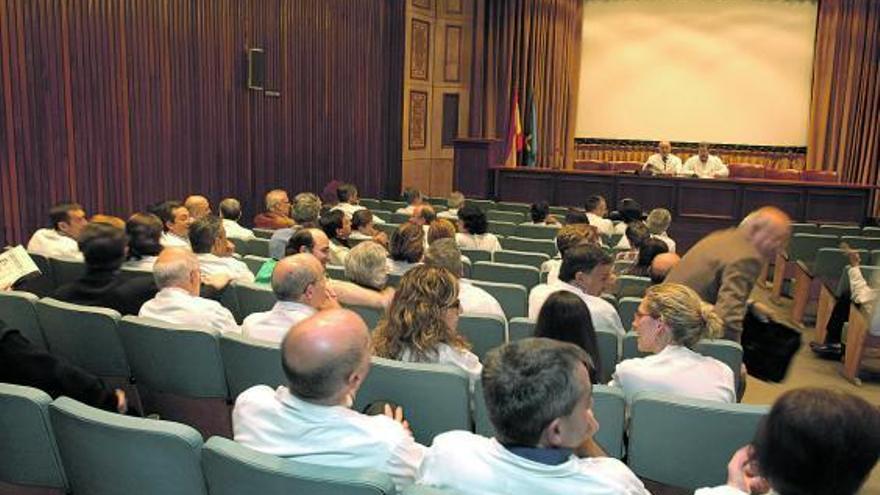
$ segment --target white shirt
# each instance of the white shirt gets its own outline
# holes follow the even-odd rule
[[[482,288],[474,285],[467,279],[459,278],[459,298],[463,314],[486,314],[496,316],[506,320],[506,316],[499,302],[488,292]]]
[[[449,209],[442,212],[437,213],[437,217],[452,220],[458,220],[458,209]]]
[[[252,230],[243,227],[235,221],[230,219],[223,219],[222,221],[227,238],[234,238],[246,240],[251,240],[256,238],[256,237]]]
[[[682,163],[680,158],[672,154],[668,154],[665,162],[659,153],[655,153],[649,157],[643,166],[643,170],[650,171],[654,173],[665,174],[679,174],[682,168]]]
[[[729,169],[718,156],[710,154],[705,163],[701,161],[699,155],[692,156],[686,160],[679,173],[683,175],[695,175],[700,178],[729,177]]]
[[[702,355],[683,346],[675,345],[668,345],[657,354],[641,358],[631,358],[618,363],[609,385],[622,388],[628,401],[637,393],[643,391],[659,392],[697,399],[731,403],[736,402],[736,396],[733,371],[727,365],[716,359]]]
[[[287,387],[279,387],[276,391],[265,385],[257,385],[241,393],[237,399],[232,414],[234,441],[258,451],[306,463],[325,466],[375,470],[389,475],[399,490],[412,483],[427,449],[414,441],[410,433],[399,423],[384,415],[368,416],[342,406],[326,406],[310,403],[293,396]]]
[[[591,212],[587,212],[586,214],[589,224],[597,228],[600,234],[611,236],[615,233],[614,224],[610,219],[603,218]]]
[[[329,264],[340,266],[345,266],[345,261],[350,251],[348,247],[334,241],[329,242]]]
[[[625,334],[620,318],[614,306],[604,299],[590,295],[570,284],[560,280],[554,284],[539,284],[532,289],[529,295],[529,318],[536,321],[541,308],[548,297],[553,293],[561,290],[570,292],[581,298],[588,307],[595,330],[604,329],[612,331],[622,336]]]
[[[456,233],[455,239],[460,249],[473,249],[494,252],[502,249],[502,248],[497,238],[494,234],[488,233],[478,235],[461,233]]]
[[[44,228],[36,231],[30,239],[27,246],[27,251],[47,257],[80,261],[84,260],[83,255],[80,251],[76,240],[54,229]]]
[[[415,206],[409,205],[408,206],[401,208],[397,209],[395,213],[407,215],[412,216],[414,211]]]
[[[657,239],[662,241],[668,246],[669,252],[675,254],[676,252],[676,244],[674,240],[668,236],[667,232],[664,231],[663,233],[651,236],[652,238]]]
[[[136,270],[149,271],[153,271],[153,266],[158,256],[144,256],[137,260],[128,260],[123,263],[122,268]]]
[[[253,274],[245,263],[232,257],[222,257],[209,253],[202,253],[197,255],[200,271],[203,276],[221,274],[228,275],[233,281],[242,282],[254,282],[255,278]]]
[[[177,235],[167,231],[162,234],[160,240],[160,244],[164,247],[176,247],[185,248],[191,251],[191,245],[189,239]]]
[[[223,333],[241,333],[241,329],[236,323],[233,316],[229,310],[216,301],[192,295],[185,290],[177,287],[167,287],[157,292],[154,298],[144,303],[139,312],[139,316],[193,328],[207,328]]]
[[[447,490],[460,495],[518,494],[552,494],[567,495],[583,494],[606,495],[649,495],[642,483],[625,464],[616,459],[608,457],[590,458],[579,458],[572,456],[564,463],[556,465],[538,463],[512,453],[494,439],[480,436],[464,431],[452,431],[437,435],[423,460],[416,483]]]
[[[289,301],[277,301],[270,311],[254,313],[245,318],[242,325],[242,332],[247,336],[268,342],[281,343],[290,328],[301,321],[311,316],[317,312],[315,308],[301,303]]]
[[[559,281],[559,272],[561,267],[562,261],[561,259],[551,259],[542,263],[541,270],[542,273],[547,273],[547,277],[546,282],[549,285],[553,285]]]
[[[371,240],[374,238],[371,236],[363,233],[357,230],[353,230],[349,236],[349,239],[356,240]]]
[[[439,343],[427,361],[419,361],[412,355],[408,349],[404,349],[403,353],[398,357],[398,361],[411,362],[426,362],[434,364],[445,364],[455,366],[465,371],[473,382],[479,379],[482,371],[482,365],[476,355],[465,349],[460,349],[454,348],[444,343]]]
[[[339,203],[334,207],[330,210],[340,210],[345,214],[347,218],[351,219],[353,215],[356,211],[368,209],[366,207],[359,204],[343,203]],[[373,222],[377,224],[385,224],[385,221],[379,217],[373,214]]]

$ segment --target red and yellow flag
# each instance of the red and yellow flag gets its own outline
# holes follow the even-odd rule
[[[512,96],[510,119],[508,129],[508,140],[507,138],[508,151],[504,166],[513,167],[517,166],[518,153],[524,149],[524,135],[518,99],[518,92],[515,87]]]

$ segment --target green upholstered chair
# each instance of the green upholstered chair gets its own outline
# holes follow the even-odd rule
[[[499,263],[514,264],[518,265],[531,266],[540,269],[543,264],[551,258],[545,253],[526,252],[516,251],[501,250],[494,253],[494,262]]]
[[[257,256],[266,257],[270,257],[269,245],[270,241],[268,239],[258,238],[250,239],[247,241],[248,245],[248,254]]]
[[[528,315],[528,291],[523,285],[470,279],[469,283],[485,290],[498,301],[508,319],[519,317],[524,317]]]
[[[242,261],[247,265],[249,269],[255,276],[259,273],[260,269],[265,263],[271,259],[271,258],[264,256],[259,256],[252,254],[248,254],[243,257]]]
[[[488,351],[505,343],[507,339],[507,324],[505,320],[499,317],[487,315],[482,316],[466,315],[462,315],[459,319],[457,332],[462,335],[472,346],[471,351],[479,357],[482,362]]]
[[[253,313],[270,311],[277,301],[273,291],[268,287],[264,285],[247,282],[234,282],[232,286],[235,292],[235,296],[237,300],[242,319]]]
[[[225,334],[220,336],[220,350],[231,399],[234,400],[241,392],[255,385],[267,385],[274,388],[288,383],[282,367],[280,345],[262,341],[236,334]]]
[[[84,262],[80,261],[76,261],[53,258],[49,258],[55,286],[58,287],[75,281],[81,278],[86,273],[86,266]]]
[[[524,222],[526,219],[522,213],[495,209],[487,210],[486,216],[488,221],[503,222],[514,224],[518,224]]]
[[[484,250],[474,249],[461,249],[462,255],[466,256],[470,260],[472,264],[481,261],[492,261],[492,252]]]
[[[526,238],[515,236],[510,236],[500,241],[503,249],[508,250],[524,252],[532,252],[543,253],[552,258],[558,254],[558,249],[554,240],[533,238]]]
[[[651,284],[651,278],[628,275],[622,275],[617,278],[616,289],[614,293],[618,298],[631,297],[643,297],[646,290]]]
[[[517,229],[517,224],[511,222],[507,222],[494,220],[488,220],[487,232],[505,237],[514,235]],[[501,213],[506,213],[504,212],[498,212]]]
[[[483,281],[517,284],[524,286],[528,291],[540,283],[540,272],[537,268],[526,266],[487,262],[475,262],[473,269],[473,279]]]
[[[358,314],[365,322],[368,328],[372,331],[384,314],[385,310],[381,308],[377,308],[357,305],[346,306],[346,308],[351,310]]]
[[[47,350],[47,346],[40,326],[35,307],[38,297],[28,292],[12,291],[0,291],[0,319],[5,323],[7,328],[16,328],[34,345],[43,350]]]
[[[632,324],[639,305],[641,304],[642,297],[623,297],[618,301],[617,308],[624,330],[629,331],[632,329]]]
[[[528,224],[518,224],[515,235],[518,237],[534,239],[548,239],[552,240],[555,239],[560,228],[559,226],[540,225]]]

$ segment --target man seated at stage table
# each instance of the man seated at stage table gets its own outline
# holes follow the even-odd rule
[[[643,166],[642,170],[655,175],[675,175],[680,173],[682,166],[681,159],[675,155],[671,153],[671,145],[669,141],[661,141],[658,145],[658,152],[650,156]]]
[[[591,361],[586,352],[575,345],[544,338],[529,338],[506,344],[489,352],[482,371],[483,394],[490,419],[496,431],[496,438],[486,438],[467,431],[451,431],[436,436],[422,463],[416,483],[431,486],[462,495],[507,493],[540,494],[586,493],[607,494],[648,495],[644,485],[627,466],[617,459],[601,456],[601,450],[592,438],[600,427],[593,413],[592,387],[589,372]]]
[[[698,150],[698,154],[690,157],[684,164],[680,172],[681,175],[690,176],[695,176],[701,178],[729,177],[729,169],[721,160],[717,155],[711,155],[709,152],[709,145],[704,142],[699,144]]]
[[[31,238],[27,246],[29,252],[49,257],[62,258],[76,260],[82,260],[83,256],[78,246],[77,242],[81,232],[88,222],[83,207],[76,203],[59,203],[52,207],[49,214],[51,227],[37,230]]]

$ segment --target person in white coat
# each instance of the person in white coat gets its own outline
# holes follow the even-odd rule
[[[682,168],[682,162],[679,157],[671,153],[672,148],[670,141],[662,141],[658,143],[658,153],[651,155],[642,167],[643,171],[656,175],[675,175],[680,173]]]
[[[592,410],[592,387],[588,371],[590,359],[584,350],[572,344],[541,338],[529,338],[506,344],[489,352],[482,376],[484,400],[496,434],[495,438],[487,438],[465,431],[453,431],[438,435],[425,456],[416,482],[462,495],[514,493],[531,494],[557,494],[648,495],[644,485],[627,466],[617,459],[604,456],[591,437],[600,429]]]
[[[698,149],[698,154],[687,159],[681,169],[680,174],[687,176],[694,176],[700,178],[724,178],[729,176],[729,169],[718,156],[709,154],[709,145],[706,143],[700,143]]]
[[[633,327],[638,335],[638,350],[653,353],[648,357],[627,359],[617,365],[610,385],[622,388],[628,401],[639,392],[646,391],[658,392],[698,399],[731,403],[736,401],[734,374],[730,367],[718,360],[695,352],[693,348],[702,338],[716,338],[721,335],[723,324],[710,305],[703,303],[693,290],[681,284],[665,283],[648,288],[638,308],[633,321]]]
[[[423,458],[425,447],[415,442],[399,408],[393,412],[386,408],[386,415],[367,416],[351,409],[355,395],[367,376],[370,368],[370,337],[365,323],[357,314],[348,310],[334,309],[321,312],[297,324],[288,332],[281,345],[282,365],[289,383],[274,390],[266,385],[257,385],[238,395],[232,414],[234,440],[257,451],[306,463],[338,468],[370,469],[389,475],[399,491],[412,483]]]
[[[241,331],[230,311],[215,300],[199,297],[201,281],[198,259],[192,252],[183,248],[165,248],[159,255],[152,268],[155,281],[159,290],[154,297],[143,304],[139,312],[139,316],[198,329],[206,328],[223,333],[240,333]]]

